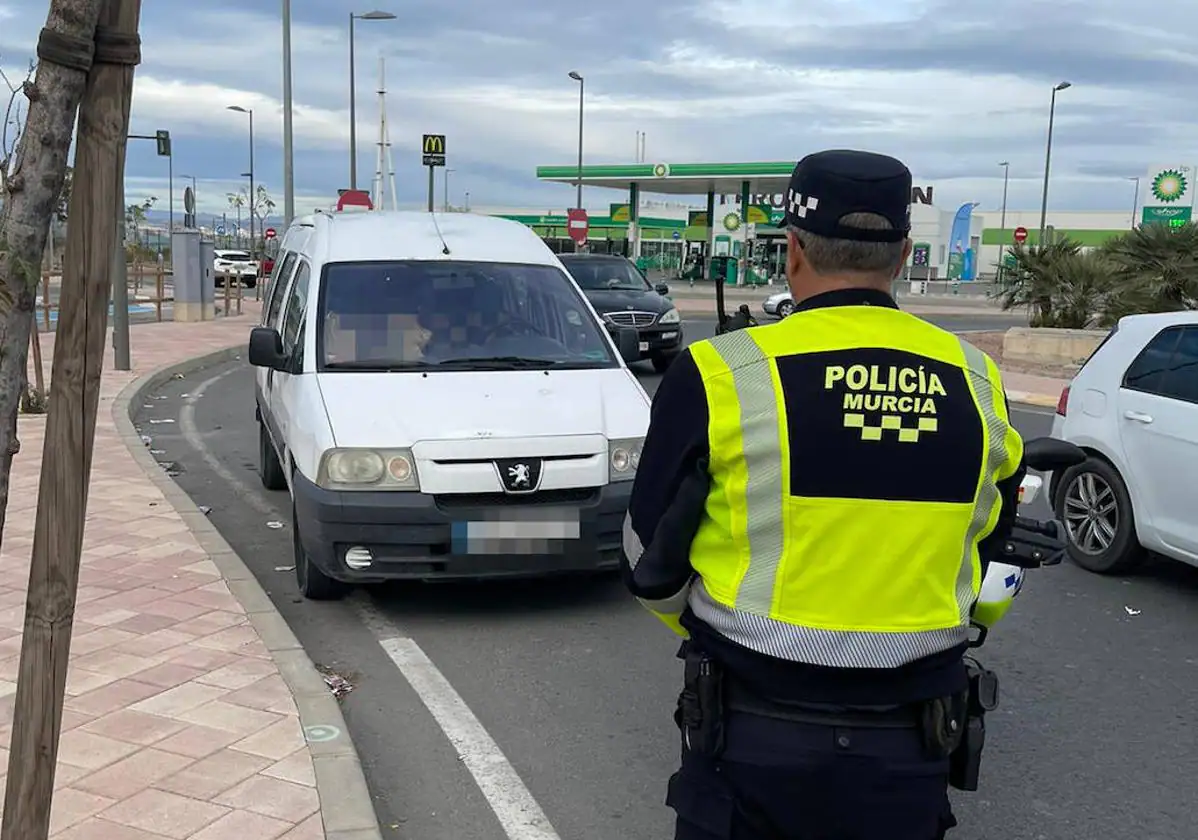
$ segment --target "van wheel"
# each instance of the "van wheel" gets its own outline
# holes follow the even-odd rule
[[[306,599],[320,601],[338,600],[348,594],[349,586],[326,575],[313,563],[302,546],[299,529],[298,519],[293,505],[292,517],[293,547],[296,580],[301,595]]]
[[[259,473],[262,485],[269,490],[282,490],[287,488],[286,476],[277,454],[264,423],[259,422],[260,436]]]
[[[1098,574],[1115,575],[1132,571],[1143,563],[1147,555],[1137,539],[1131,501],[1125,483],[1114,468],[1102,459],[1091,457],[1065,471],[1058,480],[1053,506],[1055,516],[1065,525],[1068,555],[1079,567]]]

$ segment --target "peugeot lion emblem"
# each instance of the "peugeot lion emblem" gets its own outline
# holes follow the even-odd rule
[[[533,458],[495,460],[495,465],[501,484],[505,492],[513,494],[530,493],[537,490],[541,481],[542,465],[541,459]]]

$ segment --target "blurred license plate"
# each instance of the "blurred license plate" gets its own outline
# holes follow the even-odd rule
[[[644,352],[649,349],[649,342],[645,341],[641,341],[639,344],[639,351]]]
[[[661,334],[661,338],[664,340],[669,340],[677,337],[677,332],[666,332]]]
[[[507,510],[496,516],[479,520],[454,523],[452,527],[452,551],[459,554],[541,554],[562,552],[569,543],[580,539],[580,521],[577,509],[552,509],[518,514]]]

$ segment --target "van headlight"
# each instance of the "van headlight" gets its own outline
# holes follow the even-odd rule
[[[390,449],[380,450],[360,448],[335,448],[327,451],[322,458],[317,481],[318,485],[327,489],[346,490],[420,490],[414,457],[409,449]]]
[[[639,464],[644,438],[609,440],[609,482],[631,480],[635,478],[636,470]]]
[[[657,322],[660,324],[675,324],[680,322],[680,316],[678,310],[674,308],[661,315]]]

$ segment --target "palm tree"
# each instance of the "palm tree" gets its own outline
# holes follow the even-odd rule
[[[1101,254],[1084,251],[1079,243],[1063,240],[1041,245],[1016,245],[1011,249],[1014,265],[1003,276],[1003,281],[997,295],[1004,310],[1026,307],[1030,309],[1030,326],[1037,327],[1084,328],[1090,324],[1096,313],[1102,311],[1110,288],[1110,270]]]
[[[1190,224],[1175,228],[1162,224],[1152,224],[1139,227],[1105,244],[1103,250],[1113,265],[1126,306],[1133,311],[1177,311],[1198,307],[1198,226]]]

